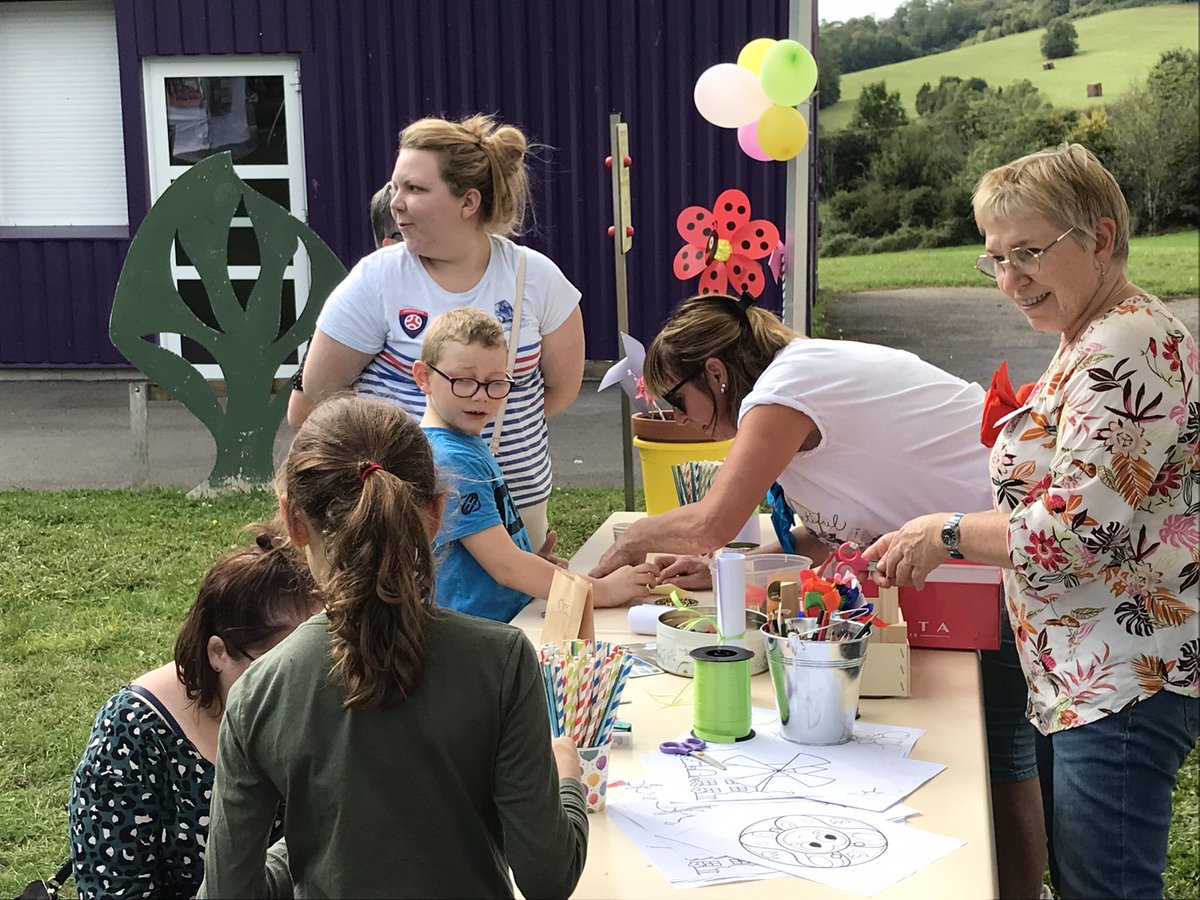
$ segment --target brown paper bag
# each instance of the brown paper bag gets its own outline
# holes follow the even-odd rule
[[[587,578],[560,568],[556,570],[547,604],[546,615],[541,636],[541,643],[560,642],[577,639],[595,641],[595,634],[591,583]]]

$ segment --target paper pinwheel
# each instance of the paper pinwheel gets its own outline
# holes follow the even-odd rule
[[[735,188],[722,192],[711,210],[698,206],[691,206],[682,211],[677,218],[677,231],[687,242],[675,256],[673,270],[677,278],[684,281],[700,275],[699,293],[729,293],[735,295],[747,293],[757,298],[763,291],[765,280],[761,264],[755,261],[769,256],[779,243],[778,228],[766,220],[751,220],[750,203],[745,193]]]
[[[630,399],[631,403],[636,410],[643,413],[649,413],[650,406],[642,381],[642,373],[645,356],[644,346],[636,339],[621,331],[621,339],[626,356],[611,367],[604,376],[598,387],[598,391],[619,383]]]

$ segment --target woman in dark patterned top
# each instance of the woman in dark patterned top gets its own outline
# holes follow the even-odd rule
[[[315,589],[302,558],[274,531],[264,530],[253,547],[234,550],[216,563],[206,577],[177,637],[173,661],[142,675],[113,695],[100,710],[73,780],[69,808],[69,834],[75,881],[80,897],[193,897],[201,885],[219,727],[228,691],[253,660],[265,653],[319,608]]]

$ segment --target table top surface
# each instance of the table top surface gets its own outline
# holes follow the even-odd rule
[[[946,769],[905,798],[904,803],[920,811],[907,825],[964,840],[966,844],[876,896],[891,898],[989,898],[998,896],[979,669],[975,652],[912,649],[911,697],[860,700],[861,720],[925,729],[910,757],[944,764]],[[707,898],[770,897],[847,897],[853,894],[806,880],[783,878],[710,886],[681,891],[673,888],[603,812],[589,816],[590,834],[587,864],[574,898],[627,898],[693,894]],[[620,716],[634,725],[632,746],[612,750],[609,776],[616,781],[641,777],[640,756],[691,727],[690,692],[684,691],[682,703],[670,706],[663,698],[674,698],[690,680],[665,673],[628,681]],[[613,542],[612,525],[642,517],[643,513],[613,512],[571,560],[571,570],[586,573]],[[597,640],[640,643],[654,638],[629,632],[625,608],[595,610]],[[534,599],[514,621],[538,645],[546,602]],[[765,674],[752,678],[752,705],[774,708],[771,679]],[[691,592],[703,601],[712,594]]]

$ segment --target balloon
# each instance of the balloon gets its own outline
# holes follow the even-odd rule
[[[817,66],[814,58],[807,48],[794,40],[780,40],[767,50],[761,62],[761,83],[764,93],[775,103],[786,106],[794,106],[802,102],[811,95],[817,83]]]
[[[750,70],[732,63],[722,63],[713,66],[703,72],[695,82],[694,97],[696,108],[705,119],[718,127],[735,128],[755,121],[772,103],[763,92],[758,76]]]
[[[757,74],[761,74],[761,65],[764,55],[772,46],[776,44],[776,40],[771,38],[759,38],[751,41],[744,46],[737,57],[737,65],[744,67]]]
[[[771,157],[765,152],[759,144],[757,136],[758,122],[752,122],[738,128],[738,143],[745,154],[756,161],[770,161]]]
[[[802,115],[794,107],[775,104],[769,108],[759,120],[756,134],[759,145],[766,154],[775,160],[782,161],[794,158],[804,147],[808,138],[808,127]]]

